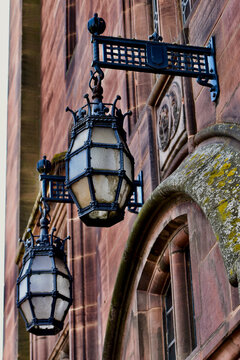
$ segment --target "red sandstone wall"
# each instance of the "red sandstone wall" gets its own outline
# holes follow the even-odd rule
[[[18,183],[19,176],[20,158],[19,154],[20,148],[20,125],[21,95],[20,91],[21,85],[21,38],[19,35],[21,32],[21,6],[20,2],[11,1],[10,12],[10,50],[9,57],[10,61],[9,68],[9,86],[8,109],[8,124],[7,155],[7,181],[6,198],[7,202],[6,211],[6,239],[5,262],[5,292],[4,296],[5,300],[4,317],[4,330],[5,334],[4,339],[4,360],[17,359],[17,315],[15,303],[15,283],[17,276],[17,268],[15,263],[16,251],[16,246],[19,235],[19,181]]]
[[[77,44],[69,70],[65,74],[65,6],[63,1],[42,1],[42,50],[41,55],[42,87],[41,91],[42,103],[41,153],[47,155],[50,160],[57,153],[65,151],[68,145],[68,132],[71,122],[71,116],[65,113],[66,105],[76,109],[84,104],[83,95],[87,92],[92,52],[90,41],[90,35],[86,29],[87,20],[96,12],[107,22],[106,35],[127,36],[146,39],[151,32],[150,6],[147,2],[134,0],[131,11],[124,1],[99,1],[77,0]],[[128,213],[124,221],[110,229],[96,229],[86,228],[78,219],[75,207],[68,206],[68,232],[72,237],[68,253],[74,280],[74,303],[69,315],[70,349],[70,359],[97,359],[102,350],[112,293],[123,251],[135,217]],[[189,21],[189,42],[194,45],[206,45],[211,35],[216,35],[217,63],[220,86],[220,95],[217,105],[211,102],[208,88],[202,88],[193,79],[193,89],[198,130],[217,122],[238,122],[239,84],[239,68],[237,40],[239,36],[239,21],[240,5],[239,0],[224,0],[212,1],[202,0],[196,2],[196,11]],[[17,207],[15,205],[18,198],[18,185],[14,179],[18,178],[19,160],[15,153],[19,148],[18,130],[19,124],[19,88],[20,38],[12,31],[21,32],[21,10],[18,2],[12,2],[11,15],[12,32],[10,44],[9,106],[11,110],[9,117],[8,144],[8,167],[7,180],[8,184],[7,229],[6,239],[18,237]],[[152,111],[150,107],[142,113],[155,80],[150,74],[134,74],[136,97],[130,101],[130,107],[136,104],[137,124],[129,140],[130,148],[135,158],[136,166],[136,174],[142,169],[144,173],[144,187],[145,199],[149,196],[156,185],[157,173],[151,162],[152,142],[148,140],[152,132]],[[16,268],[15,264],[6,271],[5,308],[5,330],[8,335],[5,340],[5,359],[16,359],[14,343],[16,338],[15,328],[15,288]],[[125,72],[105,70],[104,89],[104,101],[112,103],[117,93],[122,96],[121,107],[123,111],[128,109]],[[163,25],[162,34],[165,41],[179,41],[180,21],[176,7],[171,0],[172,6],[160,1],[160,8]],[[33,360],[45,360],[52,352],[58,337],[46,339],[33,337]],[[6,263],[9,264],[15,252],[15,241],[6,249]],[[208,265],[220,255],[215,248],[206,261]],[[221,319],[228,315],[228,310],[223,315],[221,311]],[[207,329],[208,337],[213,329]],[[205,326],[204,317],[200,326]],[[202,277],[206,276],[202,268]]]
[[[68,136],[66,131],[71,123],[71,117],[63,112],[66,104],[75,109],[84,103],[82,96],[87,92],[92,51],[90,43],[90,35],[86,29],[87,20],[96,12],[105,19],[107,26],[105,34],[114,36],[123,35],[146,39],[151,32],[150,5],[134,0],[132,9],[122,6],[121,2],[99,2],[77,1],[77,44],[68,73],[65,75],[65,44],[64,40],[65,18],[64,3],[43,1],[42,8],[42,141],[41,152],[50,158],[56,153],[66,150]],[[79,222],[74,208],[69,221],[69,231],[73,236],[71,248],[73,265],[72,269],[74,277],[74,303],[70,315],[71,322],[70,337],[72,358],[85,357],[92,359],[97,358],[97,353],[101,354],[111,298],[122,254],[135,217],[127,213],[125,221],[109,229],[89,229]],[[226,69],[229,50],[232,46],[233,66],[238,67],[233,45],[237,35],[238,19],[235,15],[239,8],[239,2],[223,0],[216,2],[198,1],[199,5],[195,15],[189,19],[189,41],[195,45],[206,45],[211,35],[216,35],[217,61],[221,92],[217,106],[210,101],[209,89],[200,87],[193,81],[194,97],[196,101],[196,116],[198,129],[219,121],[225,121],[224,111],[229,105],[229,101],[236,101],[236,89],[239,82],[238,77]],[[151,131],[151,109],[141,113],[151,91],[152,81],[151,75],[141,74],[134,74],[136,95],[136,111],[140,119],[134,133],[129,140],[130,148],[136,159],[136,174],[142,168],[144,172],[144,184],[145,198],[150,194],[155,185],[152,180],[156,174],[151,166],[149,135]],[[104,100],[112,102],[116,94],[122,95],[121,106],[123,110],[127,109],[126,87],[126,74],[120,71],[116,72],[105,70],[104,89]],[[178,41],[180,21],[175,5],[161,3],[160,7],[163,25],[164,41]],[[125,20],[126,33],[124,33],[123,20]],[[37,359],[44,359],[38,354]],[[237,114],[230,119],[236,119]],[[230,108],[234,109],[234,102]]]

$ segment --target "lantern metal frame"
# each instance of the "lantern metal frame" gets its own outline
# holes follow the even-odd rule
[[[93,93],[93,102],[90,102],[88,94],[85,97],[88,103],[75,112],[69,108],[65,109],[72,112],[74,123],[71,133],[71,143],[65,158],[66,174],[66,178],[65,183],[68,190],[78,209],[78,215],[85,224],[89,226],[102,226],[109,227],[121,221],[124,217],[124,211],[129,201],[133,191],[134,185],[134,159],[129,150],[126,141],[126,133],[123,127],[124,118],[132,112],[123,113],[116,106],[117,101],[121,99],[118,95],[113,103],[102,103],[102,94],[101,79],[99,75],[95,77],[95,73],[91,73],[89,85]],[[114,200],[111,202],[100,202],[96,200],[93,178],[94,175],[113,176],[119,178]],[[99,148],[110,149],[119,151],[119,170],[94,169],[92,165],[91,148]],[[91,200],[88,206],[82,208],[71,189],[71,185],[87,176]],[[69,170],[71,158],[86,149],[86,166],[83,171],[74,178],[70,180]],[[95,128],[112,129],[117,142],[114,144],[112,143],[92,142],[92,133]],[[74,142],[78,134],[85,130],[88,130],[88,138],[81,147],[72,152]],[[130,187],[129,193],[122,207],[119,206],[119,200],[121,188],[124,179]],[[105,219],[92,218],[88,215],[94,211],[105,211],[109,214],[113,212],[115,214],[112,218],[110,216]],[[131,179],[128,177],[124,168],[124,153],[131,162]],[[94,86],[90,86],[93,80]]]
[[[73,117],[73,126],[71,132],[71,140],[69,148],[65,158],[65,162],[66,176],[49,175],[51,168],[51,163],[45,156],[38,162],[37,169],[41,175],[39,177],[42,184],[42,199],[49,202],[70,203],[75,203],[77,207],[79,216],[84,223],[88,226],[109,227],[123,220],[126,206],[130,212],[138,213],[138,208],[142,207],[143,203],[143,181],[142,177],[134,181],[134,159],[129,150],[126,141],[126,133],[123,127],[124,118],[128,115],[132,115],[130,111],[124,114],[116,105],[118,100],[122,99],[118,95],[113,103],[102,103],[102,97],[103,90],[101,84],[101,78],[99,74],[91,72],[89,86],[92,91],[93,102],[90,102],[88,93],[84,96],[86,104],[75,112],[67,106],[66,111],[70,111]],[[93,177],[95,175],[113,176],[119,180],[115,194],[114,200],[110,202],[101,202],[96,200]],[[99,148],[110,149],[119,151],[119,167],[117,170],[97,169],[92,167],[91,148]],[[70,186],[83,178],[87,178],[91,200],[87,206],[81,207],[74,193]],[[95,128],[112,129],[117,143],[95,142],[92,141],[92,133]],[[71,158],[86,150],[85,166],[80,173],[76,175],[72,180],[69,175]],[[76,137],[86,129],[88,132],[88,137],[84,143],[74,151],[72,151]],[[124,179],[129,186],[129,193],[121,207],[119,205],[121,187]],[[115,215],[105,218],[92,218],[88,215],[94,211],[107,212]],[[126,173],[124,161],[124,157],[129,159],[131,166],[131,179]],[[141,197],[136,193],[141,193]]]
[[[42,215],[40,221],[40,235],[33,236],[31,229],[27,229],[30,236],[26,241],[19,240],[24,243],[25,249],[22,266],[17,281],[17,306],[25,322],[27,331],[28,331],[36,335],[54,335],[63,329],[64,321],[71,305],[73,301],[72,294],[72,277],[67,266],[64,248],[65,241],[71,237],[67,237],[63,240],[53,234],[57,230],[53,227],[51,234],[48,234],[48,226],[50,222],[48,218],[50,209],[47,203],[43,202],[43,210],[40,206],[40,210]],[[31,285],[30,278],[34,275],[40,275],[42,274],[49,274],[53,275],[53,291],[47,292],[31,292]],[[52,306],[50,316],[49,318],[41,319],[37,318],[32,300],[37,297],[48,297],[52,297]],[[51,269],[32,270],[32,266],[34,259],[38,256],[46,256],[50,257],[52,265]],[[67,297],[58,291],[57,280],[58,275],[68,280],[69,284],[69,297]],[[57,320],[54,316],[56,307],[56,303],[59,298],[68,304],[63,313],[61,320]],[[28,301],[31,309],[32,321],[28,322],[20,306],[26,301]],[[20,285],[23,280],[27,278],[27,291],[25,296],[19,300],[20,296]],[[63,263],[65,267],[65,273],[59,270],[55,263],[54,258],[60,259]],[[29,262],[27,266],[27,271],[24,267]]]

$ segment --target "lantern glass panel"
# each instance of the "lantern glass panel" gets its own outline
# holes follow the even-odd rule
[[[117,140],[116,138],[114,129],[110,128],[93,127],[92,137],[92,141],[97,143],[116,144],[117,144]]]
[[[89,178],[85,177],[76,182],[71,185],[71,188],[81,208],[83,208],[89,205],[91,201],[91,197],[89,187],[88,179]]]
[[[47,255],[48,256],[36,256],[33,260],[32,265],[31,267],[33,271],[44,270],[51,270],[53,266],[52,262],[52,258]]]
[[[89,212],[89,218],[94,219],[107,219],[108,217],[108,211],[101,211],[95,210],[96,211],[92,211],[90,214]]]
[[[27,290],[27,280],[28,278],[26,277],[20,282],[19,287],[19,301],[20,301],[26,296],[27,292],[28,288]]]
[[[26,273],[28,269],[30,261],[30,259],[28,259],[24,266],[23,265],[21,276],[24,276]]]
[[[68,298],[70,298],[70,287],[69,280],[60,275],[57,275],[57,289],[59,293]]]
[[[21,309],[24,314],[25,317],[28,323],[30,323],[32,320],[32,313],[30,305],[28,300],[24,301],[21,305]]]
[[[95,196],[97,201],[101,203],[109,203],[114,202],[116,196],[116,192],[118,185],[119,180],[118,176],[117,176],[116,176],[94,175],[92,178],[95,191]]]
[[[91,167],[95,169],[110,170],[119,170],[120,166],[120,155],[119,150],[116,149],[106,148],[93,147],[91,150]]]
[[[84,150],[82,151],[70,158],[69,163],[69,178],[70,182],[72,180],[84,172],[87,166],[87,152],[88,151]]]
[[[52,305],[53,298],[50,296],[39,296],[35,297],[31,297],[33,298],[31,300],[34,307],[35,317],[38,319],[49,319],[51,315]]]
[[[63,300],[59,298],[56,301],[54,316],[55,319],[59,321],[62,321],[66,310],[68,308],[69,304],[68,302]]]
[[[119,206],[121,209],[124,205],[129,194],[131,188],[130,187],[130,186],[125,179],[123,179],[120,192],[119,199]]]
[[[32,293],[37,292],[52,292],[54,289],[54,274],[42,273],[40,274],[35,274],[31,275],[30,280],[30,290]]]
[[[71,150],[70,153],[72,153],[78,149],[82,147],[87,140],[88,138],[88,134],[89,130],[87,129],[85,129],[85,130],[79,133],[74,140],[74,142]]]
[[[126,175],[132,182],[133,180],[132,164],[132,163],[129,157],[124,153],[123,157],[124,159],[124,170],[126,171]]]
[[[51,330],[49,329],[54,329],[54,325],[39,325],[34,327],[37,329],[42,329],[42,330],[46,329]]]
[[[65,265],[63,261],[60,259],[56,257],[55,260],[55,265],[58,270],[63,273],[67,275],[68,275],[68,273]]]

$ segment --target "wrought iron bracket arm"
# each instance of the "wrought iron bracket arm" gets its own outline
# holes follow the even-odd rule
[[[39,179],[41,183],[42,191],[42,201],[54,202],[63,203],[73,203],[73,201],[69,193],[67,188],[65,186],[65,176],[51,175],[47,174],[51,171],[51,162],[44,156],[42,160],[39,161],[37,165],[37,169],[40,174]]]
[[[92,65],[100,76],[102,76],[102,72],[101,68],[106,68],[123,70],[140,72],[144,72],[196,78],[199,85],[210,87],[211,97],[211,101],[216,101],[219,93],[218,77],[216,67],[214,37],[211,38],[207,47],[192,46],[166,43],[157,41],[153,37],[153,41],[149,41],[103,36],[99,35],[104,31],[98,32],[92,32],[90,27],[89,31],[92,33],[93,53],[93,60]],[[95,13],[95,21],[97,19]]]
[[[132,213],[138,214],[139,210],[143,205],[144,204],[143,187],[143,171],[140,171],[140,172],[137,177],[137,180],[134,180],[133,185],[134,187],[132,196],[129,201],[128,204],[128,211]]]
[[[42,189],[42,201],[48,202],[67,203],[74,203],[74,202],[65,185],[66,176],[50,175],[45,173],[45,172],[39,175],[39,180],[41,181]],[[143,172],[141,171],[136,179],[133,183],[134,187],[132,196],[128,204],[128,211],[134,213],[138,213],[138,209],[143,206]],[[50,172],[50,165],[49,170]]]

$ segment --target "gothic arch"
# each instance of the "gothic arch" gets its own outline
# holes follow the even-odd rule
[[[240,131],[237,125],[222,124],[213,126],[195,136],[195,144],[202,142],[183,162],[178,169],[157,187],[146,202],[138,216],[128,240],[122,259],[113,295],[106,333],[103,355],[103,359],[118,359],[119,350],[121,345],[121,333],[123,329],[127,314],[133,285],[136,281],[138,271],[141,266],[144,249],[148,246],[145,235],[154,230],[154,224],[170,205],[177,202],[181,203],[192,201],[196,203],[201,209],[210,223],[213,231],[218,241],[230,283],[237,287],[240,277],[239,253],[240,249],[240,227],[239,186],[239,158],[240,152],[239,145],[235,140],[240,140]]]

